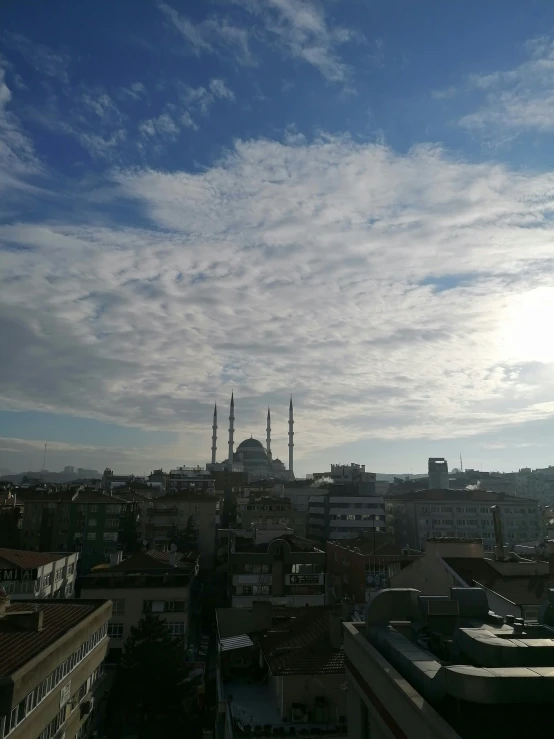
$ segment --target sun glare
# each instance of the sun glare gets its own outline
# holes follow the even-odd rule
[[[503,327],[501,332],[503,349],[508,353],[510,359],[516,359],[522,361],[554,362],[554,344],[550,332],[554,326],[554,288],[541,287],[522,294],[515,298],[507,309],[503,318]]]

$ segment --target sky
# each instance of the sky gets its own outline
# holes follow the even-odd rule
[[[548,0],[421,0],[138,0],[21,2],[0,4],[0,469],[41,469],[46,441],[48,470],[70,465],[137,473],[209,461],[213,405],[218,403],[218,461],[225,459],[228,401],[234,390],[236,443],[252,434],[264,441],[267,406],[271,407],[274,454],[287,461],[287,413],[291,393],[295,409],[295,472],[298,476],[354,461],[375,472],[424,472],[428,456],[444,456],[454,465],[505,471],[554,464],[554,223],[554,4]]]

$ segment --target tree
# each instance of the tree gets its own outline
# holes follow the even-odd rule
[[[186,729],[190,729],[191,720],[185,708],[196,691],[196,684],[188,679],[190,670],[185,661],[184,643],[182,638],[175,638],[170,635],[164,622],[156,615],[146,614],[131,632],[125,643],[121,660],[108,707],[108,725],[114,736],[119,737],[134,732],[141,739],[181,736]]]

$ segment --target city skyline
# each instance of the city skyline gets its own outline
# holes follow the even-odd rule
[[[300,477],[334,463],[361,462],[372,470],[425,472],[427,457],[443,456],[455,467],[461,453],[468,467],[503,470],[549,466],[554,434],[554,355],[546,330],[554,317],[552,196],[554,96],[554,7],[504,0],[459,0],[423,8],[404,0],[368,5],[360,0],[271,0],[119,2],[114,7],[57,0],[29,14],[21,3],[0,7],[0,294],[0,469],[40,469],[46,441],[50,465],[143,472],[157,467],[210,462],[212,407],[224,407],[232,391],[241,404],[240,438],[266,439],[266,407],[271,406],[273,455],[287,461],[287,400],[294,395],[294,471]]]

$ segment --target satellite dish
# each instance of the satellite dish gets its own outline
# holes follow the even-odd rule
[[[176,552],[177,550],[177,546],[173,543],[172,545],[171,543],[170,550],[172,552]]]
[[[143,545],[146,547],[148,543],[148,542],[145,538],[143,541]]]

